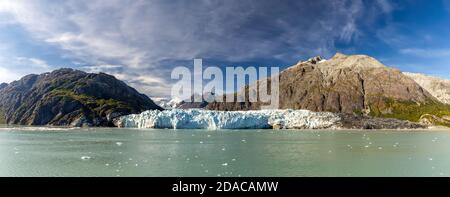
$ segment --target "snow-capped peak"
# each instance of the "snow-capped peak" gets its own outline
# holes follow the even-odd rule
[[[183,100],[179,98],[175,98],[169,99],[171,98],[152,98],[152,99],[156,104],[165,109],[173,109],[177,108],[179,104],[181,104]]]

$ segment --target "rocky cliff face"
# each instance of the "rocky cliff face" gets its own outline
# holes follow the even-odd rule
[[[5,120],[8,124],[33,125],[76,126],[113,126],[113,120],[121,116],[153,109],[163,110],[145,95],[139,93],[134,89],[128,86],[123,82],[118,80],[114,77],[103,73],[97,74],[92,74],[70,69],[61,69],[52,72],[39,75],[28,75],[19,80],[7,85],[0,86],[0,111]]]
[[[412,79],[396,69],[390,68],[385,66],[375,59],[371,57],[363,55],[356,55],[348,56],[341,54],[337,54],[329,60],[324,60],[319,57],[313,58],[307,61],[300,62],[280,73],[280,105],[281,109],[305,109],[318,112],[325,111],[351,114],[368,115],[374,117],[395,118],[405,120],[409,120],[417,122],[421,120],[422,116],[428,114],[439,114],[440,118],[444,114],[450,113],[450,107],[443,104],[431,94]],[[258,103],[243,102],[245,103],[210,103],[206,109],[229,110],[241,110],[258,109],[261,105]],[[265,79],[256,83],[264,83]]]
[[[450,80],[447,80],[439,78],[416,73],[403,73],[413,79],[415,81],[441,102],[446,104],[450,104]]]

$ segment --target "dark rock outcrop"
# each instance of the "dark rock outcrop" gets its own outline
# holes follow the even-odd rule
[[[113,76],[102,73],[96,74],[86,73],[82,71],[67,69],[60,69],[52,72],[39,75],[28,75],[17,81],[15,81],[0,89],[0,108],[8,124],[31,125],[74,126],[113,126],[114,119],[121,116],[153,109],[163,110],[147,96],[138,92]]]
[[[427,128],[427,125],[408,121],[401,120],[390,118],[374,118],[366,116],[357,115],[344,113],[339,114],[341,120],[342,128],[349,129],[422,129]]]

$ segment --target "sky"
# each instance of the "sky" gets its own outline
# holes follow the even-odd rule
[[[194,58],[202,58],[204,66],[278,66],[282,69],[313,56],[320,55],[328,59],[338,52],[349,54],[365,54],[376,58],[386,65],[408,72],[418,72],[450,79],[450,0],[444,0],[302,0],[108,0],[0,0],[0,81],[9,83],[31,73],[38,74],[60,68],[72,68],[92,72],[104,72],[113,75],[151,97],[166,97],[170,95],[171,84],[176,82],[169,77],[172,69],[177,66],[192,67]]]

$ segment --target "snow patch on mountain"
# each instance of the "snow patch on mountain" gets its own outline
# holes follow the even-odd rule
[[[152,98],[152,99],[156,104],[165,109],[174,109],[176,108],[183,102],[182,99],[175,98],[171,99],[167,98]]]

